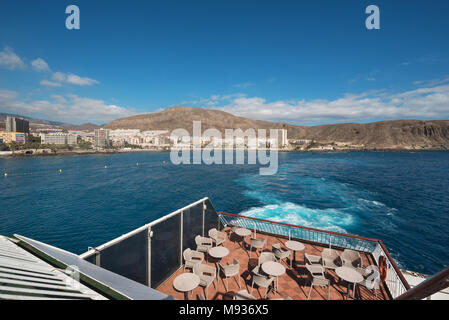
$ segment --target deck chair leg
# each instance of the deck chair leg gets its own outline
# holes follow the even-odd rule
[[[226,279],[225,286],[226,292],[229,291],[228,286],[228,279],[227,277],[226,277],[225,281]]]
[[[313,287],[313,284],[311,284],[310,290],[308,296],[308,301],[310,298]]]
[[[240,281],[240,275],[237,275],[237,277],[239,289],[241,288]]]

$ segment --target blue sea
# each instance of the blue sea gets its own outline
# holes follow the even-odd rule
[[[260,176],[258,165],[171,165],[169,153],[144,152],[123,154],[13,158],[0,158],[0,235],[21,234],[79,254],[85,252],[88,246],[96,246],[206,196],[211,199],[217,211],[236,213],[276,221],[382,239],[400,267],[432,275],[449,264],[449,152],[374,153],[364,152],[338,153],[280,153],[278,174],[271,176]]]

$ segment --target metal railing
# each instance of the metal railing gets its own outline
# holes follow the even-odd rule
[[[80,257],[94,264],[154,288],[160,285],[182,266],[183,262],[182,254],[184,249],[195,246],[195,235],[204,235],[210,228],[217,227],[219,222],[217,214],[210,200],[206,197],[187,206],[173,212],[117,238],[95,248],[91,248],[86,252],[80,255]]]
[[[387,276],[385,283],[393,300],[411,288],[409,285],[381,240],[340,233],[329,231],[305,227],[276,222],[250,217],[232,214],[223,212],[218,212],[220,221],[224,227],[229,225],[241,227],[254,230],[254,232],[261,232],[312,243],[317,243],[326,246],[344,249],[350,249],[371,254],[377,263],[381,255],[386,258],[387,266]]]
[[[431,296],[436,293],[449,287],[449,267],[445,268],[433,276],[422,282],[406,292],[397,298],[399,300],[419,300],[427,298],[427,299],[431,299]]]
[[[356,250],[365,253],[371,254],[376,263],[381,255],[386,258],[388,271],[385,283],[392,298],[396,298],[407,291],[410,287],[386,248],[380,240],[299,226],[221,212],[217,213],[210,200],[206,197],[119,237],[95,248],[91,248],[79,257],[111,271],[154,288],[158,287],[183,265],[183,259],[182,254],[185,249],[196,247],[194,238],[198,235],[205,235],[209,229],[219,227],[220,223],[225,227],[231,225],[247,228],[259,232],[336,248]]]

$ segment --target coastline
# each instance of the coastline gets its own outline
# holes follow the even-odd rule
[[[63,149],[56,151],[49,151],[45,149],[31,149],[15,151],[0,151],[0,158],[12,158],[35,157],[69,156],[84,155],[104,155],[128,153],[151,152],[170,152],[172,149],[159,148],[161,149],[137,149],[125,150],[121,149],[117,150],[73,150]],[[337,149],[333,150],[325,149],[321,150],[317,149],[311,150],[301,150],[281,149],[275,151],[282,153],[338,153],[361,152],[380,152],[403,153],[423,152],[440,151],[449,151],[447,148],[428,148],[424,149],[422,148],[418,149],[400,148],[365,148],[363,149]],[[269,151],[266,149],[259,149],[259,151]],[[231,149],[222,149],[226,151]],[[245,149],[246,153],[249,150]],[[236,152],[236,149],[232,150]]]

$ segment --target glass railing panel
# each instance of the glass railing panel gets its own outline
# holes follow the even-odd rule
[[[97,253],[96,255],[95,253],[83,259],[93,264],[96,264],[97,258],[96,259],[97,255]]]
[[[155,288],[157,287],[177,270],[178,270],[182,263],[181,258],[181,214],[179,213],[171,217],[152,226],[151,227],[152,234],[151,241],[151,287]]]
[[[145,285],[148,285],[148,229],[144,229],[144,230],[101,250],[100,257],[100,266],[108,270],[138,282]],[[95,264],[95,254],[86,260]]]
[[[218,221],[219,221],[217,213],[212,203],[208,198],[204,203],[205,207],[204,218],[204,228],[205,236],[209,235],[208,234],[208,231],[213,228],[218,228]]]
[[[196,250],[195,236],[203,234],[203,204],[201,203],[188,209],[183,211],[183,246],[182,250],[189,248],[193,250]],[[207,229],[205,232],[207,236]]]

